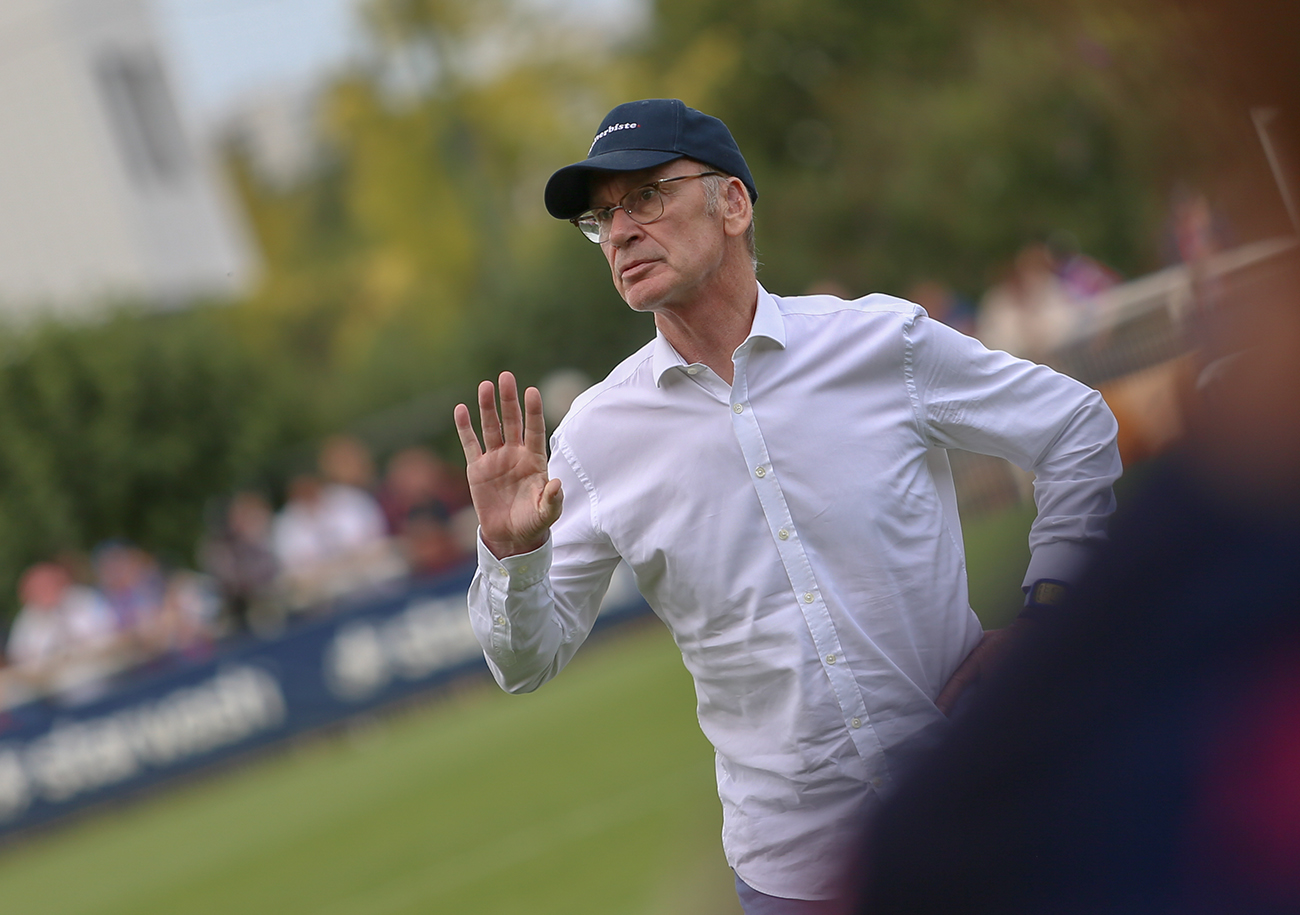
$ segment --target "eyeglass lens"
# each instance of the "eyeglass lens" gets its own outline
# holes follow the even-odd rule
[[[661,185],[668,183],[719,174],[716,171],[665,178],[629,191],[614,207],[603,207],[590,210],[574,219],[575,224],[590,241],[601,244],[609,238],[615,210],[622,209],[638,224],[649,224],[662,217],[665,209]]]
[[[658,186],[653,184],[633,189],[620,200],[617,206],[610,208],[599,208],[583,214],[578,220],[578,226],[589,239],[598,242],[606,240],[609,236],[615,210],[622,209],[637,223],[642,224],[653,222],[663,215],[664,207],[662,195]]]

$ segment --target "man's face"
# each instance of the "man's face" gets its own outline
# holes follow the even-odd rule
[[[662,184],[664,215],[649,225],[636,224],[624,210],[615,210],[609,240],[600,245],[610,265],[614,287],[631,308],[640,311],[656,311],[694,303],[703,293],[722,265],[726,241],[720,213],[705,215],[708,189],[701,179]],[[593,176],[590,199],[591,206],[614,206],[630,191],[661,178],[695,174],[707,169],[694,162],[682,158],[650,170]]]

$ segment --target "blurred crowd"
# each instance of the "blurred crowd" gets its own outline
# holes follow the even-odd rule
[[[67,554],[34,564],[19,578],[18,593],[21,607],[9,631],[0,668],[0,709],[44,697],[69,705],[92,700],[107,691],[118,676],[209,654],[219,640],[248,632],[265,637],[276,635],[293,617],[328,612],[341,600],[404,584],[410,577],[431,576],[452,570],[471,556],[477,527],[462,470],[454,469],[426,447],[409,447],[391,455],[380,480],[371,451],[356,438],[340,435],[328,439],[319,451],[316,470],[292,476],[278,511],[266,493],[250,489],[233,493],[214,508],[197,552],[199,569],[171,568],[137,545],[116,539],[98,545],[90,556]]]
[[[904,297],[923,306],[930,316],[981,340],[986,346],[1038,362],[1049,362],[1064,347],[1099,330],[1099,307],[1103,294],[1124,281],[1116,270],[1080,250],[1076,240],[1060,234],[1025,244],[1001,269],[998,277],[980,297],[977,308],[941,282],[928,278],[913,283]],[[1230,244],[1231,230],[1221,215],[1216,213],[1203,193],[1181,185],[1173,190],[1160,247],[1165,266],[1185,265],[1199,297],[1211,294],[1203,274],[1209,258]]]
[[[1121,281],[1118,273],[1093,258],[1058,243],[1033,243],[1023,247],[1005,270],[1003,277],[986,292],[980,305],[974,332],[987,346],[1042,363],[1075,335],[1088,327],[1097,296]]]

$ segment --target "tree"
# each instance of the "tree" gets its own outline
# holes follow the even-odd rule
[[[13,608],[13,587],[23,567],[66,551],[85,552],[103,539],[126,537],[183,565],[192,562],[205,502],[254,472],[267,455],[306,434],[306,414],[295,405],[286,381],[239,343],[225,313],[201,307],[186,313],[155,316],[121,309],[101,325],[66,325],[50,323],[7,338],[8,351],[0,369],[0,578],[0,608]]]

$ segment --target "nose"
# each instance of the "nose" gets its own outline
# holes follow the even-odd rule
[[[642,227],[632,219],[625,209],[620,207],[613,210],[610,215],[610,225],[608,242],[615,247],[621,247],[633,238],[639,235]]]

